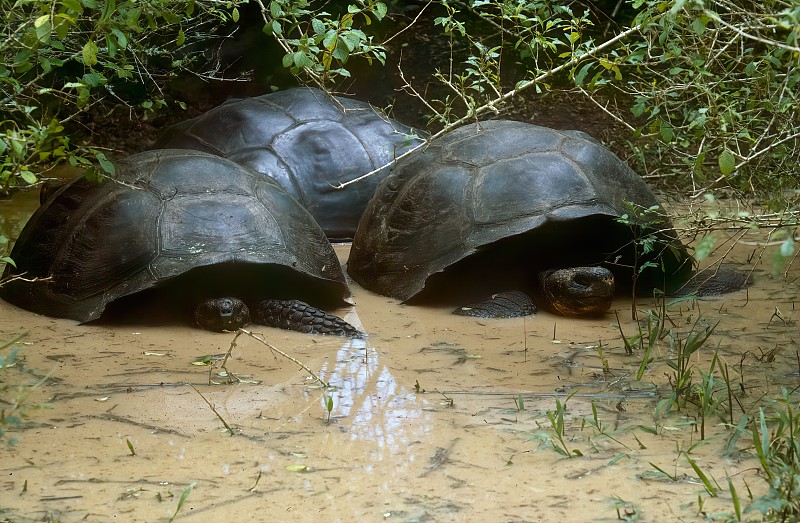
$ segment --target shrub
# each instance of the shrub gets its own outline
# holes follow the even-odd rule
[[[209,65],[203,44],[214,37],[214,31],[224,22],[238,19],[237,1],[117,0],[0,0],[2,12],[2,33],[0,41],[0,104],[4,117],[0,124],[0,195],[12,188],[37,183],[37,172],[56,163],[67,161],[72,165],[90,166],[94,160],[105,173],[113,173],[113,165],[99,149],[75,143],[71,127],[80,113],[90,110],[99,111],[113,104],[122,104],[136,112],[154,111],[168,103],[160,90],[164,82],[185,70],[199,75]]]

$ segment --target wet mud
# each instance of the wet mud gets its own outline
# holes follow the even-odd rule
[[[655,417],[659,401],[670,395],[667,360],[675,356],[667,341],[656,343],[641,381],[635,379],[643,354],[626,355],[614,310],[626,335],[636,333],[629,300],[619,299],[608,314],[598,318],[567,319],[544,312],[524,319],[482,320],[452,315],[448,308],[406,306],[364,290],[351,282],[356,307],[335,311],[370,334],[364,341],[308,335],[252,326],[264,339],[295,362],[248,335],[210,333],[178,325],[83,325],[33,314],[0,301],[0,339],[7,340],[23,332],[19,363],[1,374],[10,385],[29,384],[49,376],[27,399],[47,407],[29,411],[23,429],[7,433],[19,442],[0,448],[0,517],[13,521],[167,521],[177,512],[176,521],[420,522],[427,521],[702,521],[708,514],[734,511],[726,488],[710,497],[682,452],[687,450],[706,475],[725,487],[729,476],[740,492],[767,490],[754,457],[741,443],[730,449],[724,418],[708,418],[702,444],[696,407]],[[706,371],[716,349],[728,369],[743,405],[798,385],[796,271],[774,275],[767,250],[750,289],[714,299],[682,302],[667,311],[674,332],[718,324],[707,344],[691,360],[695,368]],[[756,248],[744,239],[736,249],[741,262]],[[563,444],[557,436],[558,405],[563,406]],[[656,308],[654,300],[640,300],[638,310]],[[344,263],[349,248],[341,245],[337,252]],[[299,362],[330,386],[325,389]],[[0,213],[11,221],[10,203]],[[736,406],[732,420],[737,424],[742,414]]]

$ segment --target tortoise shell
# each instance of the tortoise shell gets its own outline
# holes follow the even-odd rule
[[[387,117],[367,103],[342,97],[334,97],[314,88],[297,88],[245,99],[233,99],[193,119],[185,121],[168,129],[154,146],[162,148],[191,148],[222,156],[274,178],[312,214],[330,238],[340,240],[352,239],[360,216],[378,184],[389,171],[387,163],[421,142],[417,138],[421,133]],[[376,170],[371,176],[343,188],[338,185]]]
[[[0,288],[1,298],[33,312],[85,322],[99,318],[110,302],[151,289],[169,287],[170,293],[191,301],[208,297],[234,295],[243,298],[296,298],[321,306],[341,305],[350,294],[334,250],[313,217],[275,181],[218,156],[191,150],[158,150],[137,154],[120,161],[116,179],[99,184],[80,177],[60,188],[33,215],[18,238],[10,255],[17,266],[6,265],[5,278],[14,278]]]
[[[666,279],[684,282],[691,270],[691,261],[682,245],[671,235],[669,219],[661,213],[644,227],[619,223],[619,217],[631,214],[631,205],[644,211],[660,204],[644,180],[610,151],[584,132],[560,131],[516,121],[489,121],[459,128],[397,162],[391,174],[381,183],[362,217],[349,255],[348,270],[353,279],[366,288],[407,302],[428,287],[449,275],[457,280],[457,288],[486,284],[488,293],[509,290],[523,274],[530,274],[528,283],[533,282],[535,270],[583,265],[607,264],[630,269],[636,261],[641,266],[647,256],[633,258],[630,252],[643,231],[658,239],[648,259],[664,269],[650,279],[659,284]]]

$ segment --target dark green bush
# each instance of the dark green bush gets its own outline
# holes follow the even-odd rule
[[[72,126],[81,112],[99,111],[121,104],[136,112],[154,111],[168,103],[160,89],[165,82],[184,70],[199,75],[207,65],[203,43],[214,37],[214,30],[224,22],[239,17],[235,2],[157,0],[129,1],[109,0],[0,0],[2,31],[0,35],[0,102],[3,118],[0,122],[0,194],[15,187],[37,183],[37,172],[56,163],[67,161],[73,165],[89,166],[96,161],[105,173],[113,173],[113,166],[101,150],[75,143]]]

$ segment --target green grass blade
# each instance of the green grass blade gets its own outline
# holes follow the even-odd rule
[[[2,342],[0,342],[0,351],[18,342],[29,334],[25,331],[10,339]]]
[[[687,460],[703,484],[706,490],[710,496],[715,497],[717,496],[717,489],[714,485],[696,463],[689,455],[690,454],[685,454]]]
[[[177,516],[186,500],[196,485],[196,482],[192,482],[185,488],[178,502],[175,512],[171,518],[169,519],[169,523],[172,523]]]
[[[736,490],[730,477],[727,477],[729,491],[731,495],[735,513],[737,522],[742,522],[741,511],[741,506],[739,498]]]
[[[638,382],[641,380],[646,370],[648,365],[652,361],[651,354],[653,349],[653,345],[649,344],[645,350],[645,351],[637,371],[635,378]]]
[[[732,456],[736,449],[736,445],[740,438],[745,432],[747,425],[749,421],[749,417],[745,413],[742,418],[738,424],[735,428],[731,433],[727,443],[725,452],[724,453],[725,456]]]
[[[752,423],[752,434],[754,447],[760,461],[762,468],[769,478],[770,480],[774,479],[774,474],[772,471],[768,460],[769,446],[766,423],[763,409],[760,409],[759,416],[759,423],[761,430],[760,434],[756,423]]]
[[[650,465],[658,471],[663,474],[671,480],[673,481],[677,481],[677,477],[670,474],[652,462],[649,462]]]

